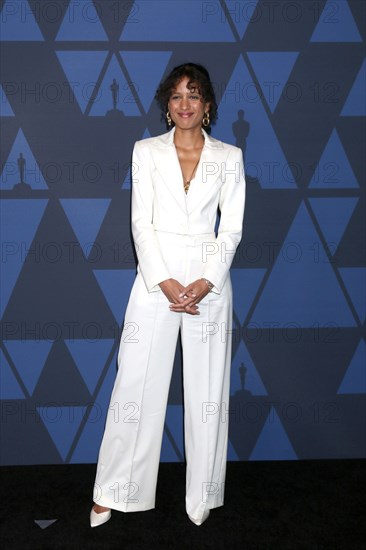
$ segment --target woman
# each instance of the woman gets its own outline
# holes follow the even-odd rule
[[[139,141],[134,145],[133,160],[135,172],[132,188],[132,232],[138,260],[137,274],[127,307],[118,358],[119,367],[112,395],[98,461],[94,495],[94,505],[89,518],[93,528],[110,519],[112,509],[126,512],[147,510],[155,507],[155,495],[166,408],[178,334],[180,329],[183,350],[184,430],[187,467],[186,478],[186,511],[192,522],[199,526],[207,519],[210,509],[223,505],[228,435],[227,412],[228,408],[231,354],[232,292],[229,270],[236,249],[241,239],[245,198],[245,185],[242,154],[240,149],[210,137],[205,130],[216,119],[217,109],[214,93],[207,70],[199,65],[189,63],[176,67],[159,87],[156,96],[166,115],[170,131],[160,136]],[[218,206],[220,210],[220,222],[217,237],[214,232]]]

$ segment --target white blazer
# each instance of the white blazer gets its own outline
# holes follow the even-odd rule
[[[202,263],[202,276],[214,284],[213,292],[220,294],[242,235],[245,200],[245,183],[243,159],[241,149],[213,138],[202,130],[205,140],[196,174],[186,195],[183,186],[183,178],[178,157],[173,140],[175,127],[168,132],[159,136],[135,142],[132,160],[132,192],[131,215],[132,232],[138,260],[138,271],[142,274],[148,293],[160,290],[159,283],[171,277],[157,237],[159,231],[167,232],[179,235],[208,235],[209,239]],[[220,210],[220,220],[217,237],[214,233],[218,206]]]

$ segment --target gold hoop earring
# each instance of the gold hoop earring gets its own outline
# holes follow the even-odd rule
[[[210,121],[209,113],[205,113],[205,114],[202,121],[203,126],[207,127],[208,125],[209,127]]]
[[[172,121],[169,111],[167,111],[166,116],[167,122],[170,127],[172,125]]]

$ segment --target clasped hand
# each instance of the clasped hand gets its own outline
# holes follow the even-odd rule
[[[170,303],[169,307],[171,311],[178,312],[184,312],[193,315],[200,315],[199,309],[197,304],[208,294],[210,290],[207,284],[204,280],[200,279],[197,280],[185,287],[178,281],[172,278],[164,281],[158,284]]]

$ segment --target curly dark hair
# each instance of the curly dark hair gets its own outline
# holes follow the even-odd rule
[[[167,106],[173,90],[176,86],[183,78],[188,77],[189,79],[188,85],[198,91],[202,97],[201,101],[210,103],[209,113],[210,119],[210,124],[204,129],[210,133],[211,124],[215,123],[217,116],[217,105],[214,90],[207,70],[203,65],[192,63],[185,63],[172,69],[168,76],[161,82],[156,92],[155,97],[162,111],[161,119],[166,122],[166,118]],[[173,120],[171,125],[174,126]]]

